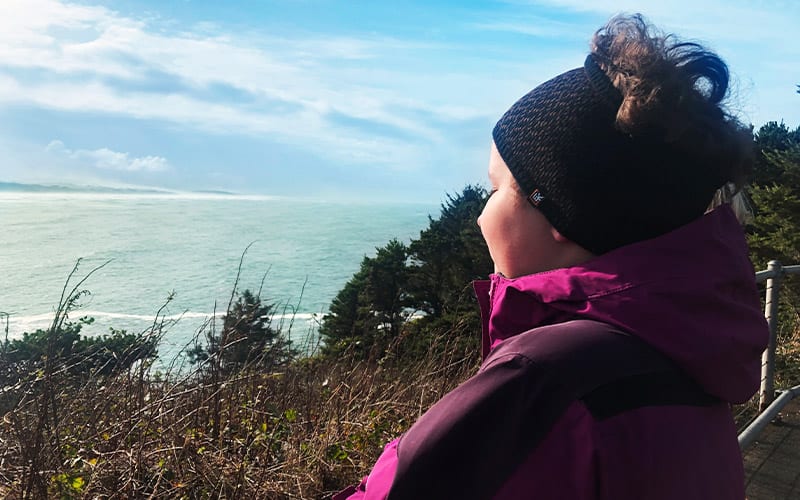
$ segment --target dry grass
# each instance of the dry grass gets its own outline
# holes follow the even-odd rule
[[[216,380],[204,369],[160,380],[135,368],[123,374],[103,378],[66,376],[57,369],[49,376],[41,373],[3,391],[0,412],[4,414],[0,429],[0,495],[16,498],[323,498],[355,481],[374,462],[386,442],[403,432],[425,409],[475,370],[474,357],[446,348],[412,364],[388,357],[379,362],[359,360],[349,355],[337,360],[307,359],[296,362],[279,373],[261,373],[251,368]]]
[[[374,463],[384,444],[401,433],[434,402],[475,371],[475,356],[453,349],[445,349],[410,364],[388,357],[379,362],[347,356],[334,360],[311,358],[295,362],[280,373],[263,373],[250,369],[215,380],[203,369],[162,380],[136,369],[110,377],[38,376],[3,391],[0,403],[6,406],[0,427],[0,497],[16,498],[323,498],[356,481]],[[753,404],[735,408],[742,422],[748,420]]]

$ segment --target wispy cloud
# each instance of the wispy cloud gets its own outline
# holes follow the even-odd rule
[[[372,17],[389,11],[381,8],[364,15],[364,22],[342,27],[334,15],[328,25],[323,20],[304,30],[297,17],[267,18],[262,13],[238,24],[213,9],[205,11],[214,22],[185,21],[179,9],[169,9],[176,17],[163,17],[156,1],[153,14],[124,14],[109,8],[115,1],[73,0],[0,0],[0,113],[9,118],[0,123],[11,150],[25,139],[43,156],[42,145],[55,136],[65,139],[73,153],[107,146],[109,152],[130,151],[127,161],[107,153],[106,168],[79,169],[74,158],[62,155],[65,163],[46,166],[27,148],[18,163],[44,170],[72,166],[72,172],[137,182],[153,172],[179,186],[190,171],[193,183],[204,173],[224,171],[225,183],[240,177],[249,187],[253,171],[270,189],[278,180],[278,165],[292,164],[291,176],[319,178],[322,183],[368,172],[384,174],[435,173],[442,190],[476,178],[462,173],[475,163],[481,175],[492,124],[512,102],[538,83],[580,64],[591,34],[610,14],[642,8],[635,0],[513,0],[459,5],[432,2],[424,12],[398,12],[397,28]],[[794,122],[783,99],[797,99],[793,85],[800,81],[794,61],[800,58],[800,44],[785,42],[797,22],[800,5],[787,2],[784,9],[769,9],[742,0],[676,1],[647,4],[645,14],[666,30],[711,42],[735,72],[745,67],[742,98],[754,124],[782,117]],[[118,169],[136,157],[169,158],[173,168],[147,171],[140,163],[137,171]],[[32,170],[4,165],[0,174]],[[337,4],[337,15],[357,13]],[[153,148],[141,157],[142,142]],[[98,140],[97,133],[109,129],[112,133]]]
[[[535,37],[578,40],[586,40],[586,34],[576,28],[575,23],[560,21],[540,16],[522,15],[511,19],[487,21],[473,24],[473,28],[480,30],[490,31],[507,32],[531,36]]]
[[[205,24],[196,30],[167,33],[140,20],[128,18],[106,8],[77,5],[56,0],[6,0],[0,6],[0,66],[8,69],[0,78],[0,101],[19,102],[50,109],[111,114],[164,121],[218,133],[270,134],[284,142],[299,144],[341,158],[387,163],[397,156],[387,155],[387,150],[400,152],[409,145],[397,136],[413,137],[429,144],[442,138],[439,131],[415,117],[420,110],[444,121],[475,117],[476,111],[445,101],[410,100],[400,88],[367,83],[370,61],[379,59],[387,51],[418,50],[426,45],[383,37],[369,39],[310,36],[290,39],[260,35],[235,36]],[[365,124],[360,128],[339,128],[332,116],[346,116]],[[231,88],[239,92],[243,98],[223,100],[214,94],[215,88]],[[169,91],[158,90],[158,85],[143,86],[153,75],[172,84]],[[32,82],[13,70],[34,69],[45,73]],[[370,122],[384,129],[398,133],[375,138]]]
[[[133,157],[128,153],[118,152],[105,148],[93,150],[69,150],[61,140],[53,140],[46,146],[45,151],[56,156],[69,159],[94,168],[130,172],[155,172],[167,170],[170,166],[168,161],[164,157],[156,156]]]

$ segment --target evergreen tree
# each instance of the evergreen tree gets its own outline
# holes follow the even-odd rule
[[[325,352],[330,353],[351,349],[366,355],[374,350],[380,356],[393,340],[400,335],[402,327],[408,316],[405,297],[407,277],[407,247],[401,242],[392,239],[385,247],[377,248],[375,257],[364,257],[359,270],[346,284],[333,300],[328,314],[324,316],[319,332],[325,342]]]
[[[212,330],[207,332],[205,345],[197,345],[187,353],[192,363],[208,360],[215,356],[219,356],[220,366],[224,372],[237,371],[247,366],[254,366],[267,370],[272,370],[283,366],[291,360],[295,353],[290,340],[271,325],[276,306],[271,303],[263,303],[260,296],[248,290],[239,293],[223,319],[222,331],[218,334]]]
[[[395,240],[378,250],[375,258],[365,257],[359,269],[332,301],[329,313],[323,317],[320,333],[325,342],[324,352],[331,354],[347,349],[380,356],[400,337],[413,337],[403,343],[405,352],[412,353],[428,349],[434,334],[449,331],[456,337],[466,334],[477,342],[480,323],[470,284],[475,278],[484,278],[492,271],[492,264],[476,221],[485,203],[487,192],[482,188],[468,185],[459,195],[449,196],[444,204],[439,219],[429,218],[429,226],[408,247]]]
[[[748,241],[752,259],[757,269],[764,269],[769,261],[774,259],[781,261],[784,265],[788,265],[800,263],[800,199],[796,190],[787,185],[780,184],[764,186],[751,186],[750,195],[756,208],[756,213],[752,223],[748,229]]]
[[[360,343],[370,312],[360,304],[366,284],[371,260],[367,257],[363,258],[360,268],[344,286],[332,301],[328,312],[323,318],[319,330],[319,334],[325,341],[324,351],[329,352],[338,351]]]
[[[440,218],[429,218],[429,228],[421,232],[419,239],[412,241],[409,248],[411,263],[409,290],[410,301],[416,307],[433,317],[441,317],[448,311],[474,308],[470,286],[472,280],[484,278],[492,271],[493,266],[476,220],[485,204],[488,193],[480,186],[467,186],[457,196],[449,195],[446,203],[442,204]]]
[[[760,269],[764,268],[769,260],[775,259],[780,260],[786,265],[800,263],[800,127],[791,131],[784,123],[771,122],[760,128],[756,136],[757,159],[753,175],[753,181],[749,193],[755,209],[755,217],[748,229],[748,240],[755,265]]]
[[[796,166],[797,149],[800,145],[800,127],[792,130],[783,123],[772,121],[761,127],[755,135],[756,159],[751,181],[753,185],[762,186],[781,184],[789,185],[791,181],[796,179],[784,178],[787,173],[791,176],[793,171],[795,177],[797,169],[792,166],[793,155]]]
[[[405,292],[407,285],[407,274],[408,270],[406,265],[408,249],[405,245],[394,238],[385,247],[377,249],[377,253],[370,266],[364,290],[366,298],[382,336],[390,340],[395,338],[399,335],[401,327],[407,316],[405,309]]]

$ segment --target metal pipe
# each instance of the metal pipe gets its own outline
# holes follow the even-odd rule
[[[756,282],[762,282],[766,280],[775,276],[776,274],[773,270],[767,269],[755,273],[755,278]],[[781,275],[791,274],[795,274],[800,273],[800,265],[793,265],[789,266],[781,266]]]
[[[772,402],[766,410],[757,417],[738,437],[740,449],[743,450],[750,445],[761,432],[765,426],[773,420],[777,415],[792,399],[800,394],[800,384],[788,390],[782,391],[779,397]]]
[[[772,271],[772,277],[766,280],[765,315],[769,329],[769,345],[762,355],[762,374],[759,395],[759,412],[763,412],[771,403],[774,398],[774,374],[779,298],[782,270],[782,265],[778,260],[768,262],[768,271]]]
[[[763,282],[764,281],[770,278],[774,277],[774,272],[768,269],[769,270],[764,270],[756,272],[755,275],[755,279],[757,283]]]

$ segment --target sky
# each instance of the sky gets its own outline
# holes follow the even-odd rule
[[[656,3],[627,0],[382,1],[286,0],[0,0],[0,182],[151,187],[179,190],[213,190],[322,199],[350,199],[435,202],[471,183],[485,183],[492,126],[511,104],[537,84],[583,63],[592,33],[617,12],[642,12],[655,26],[715,49],[729,64],[733,79],[728,109],[757,128],[770,120],[800,126],[800,42],[795,35],[800,23],[800,2],[744,0],[664,0]]]

